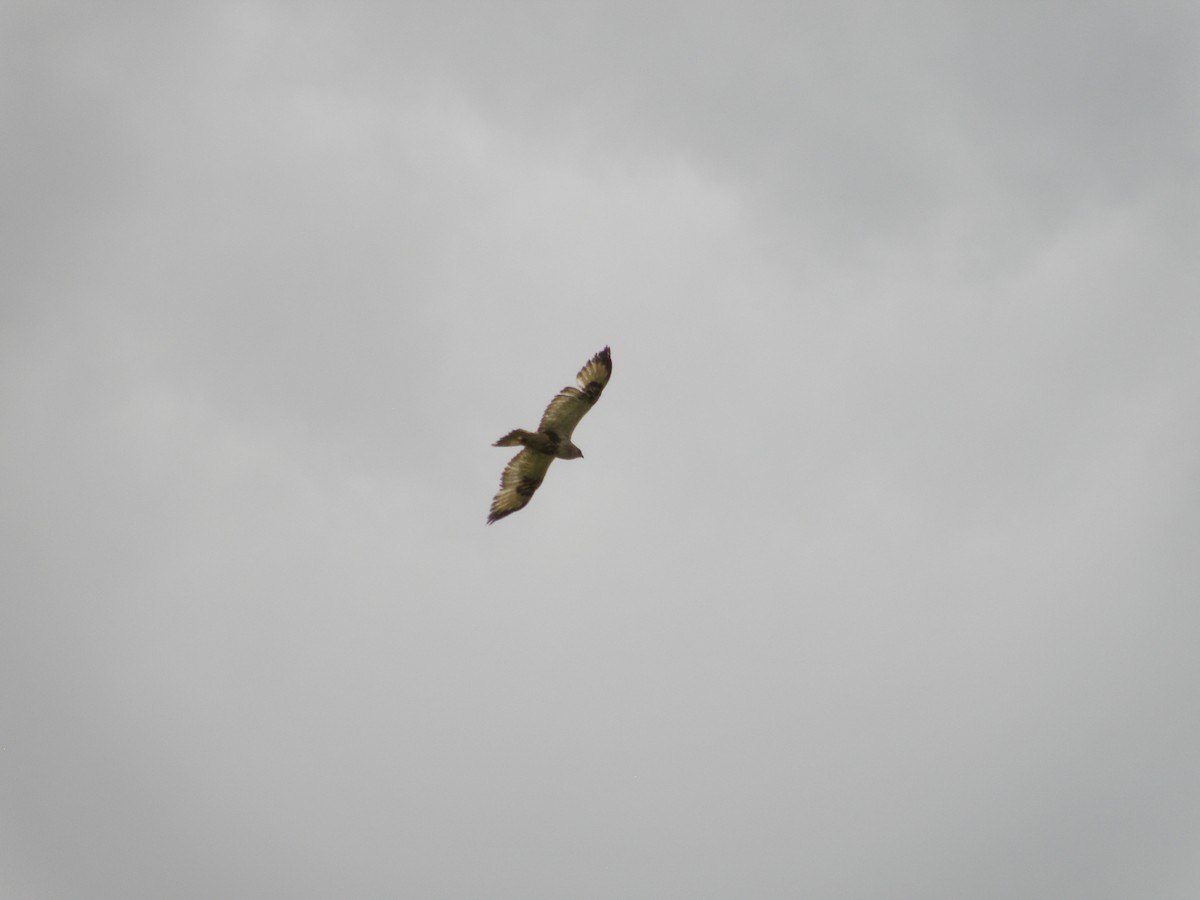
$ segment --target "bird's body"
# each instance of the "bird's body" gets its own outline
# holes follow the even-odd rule
[[[516,429],[507,435],[495,442],[493,446],[513,446],[520,445],[535,452],[562,459],[573,459],[582,457],[582,452],[568,439],[563,438],[555,432],[530,432],[523,429]]]
[[[582,459],[583,453],[571,440],[574,428],[600,397],[611,375],[612,367],[610,348],[606,346],[590,360],[578,373],[575,386],[566,387],[556,395],[546,409],[536,432],[517,428],[495,442],[493,446],[521,446],[522,450],[511,459],[502,474],[500,489],[493,499],[488,519],[488,525],[523,508],[540,485],[553,459]]]

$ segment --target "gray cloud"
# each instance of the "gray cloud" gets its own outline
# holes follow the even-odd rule
[[[1197,469],[1195,15],[1173,4],[1012,7],[858,4],[837,11],[726,5],[225,5],[201,9],[12,4],[3,15],[0,396],[0,586],[6,599],[0,639],[0,893],[32,898],[380,895],[495,896],[1191,897],[1200,883],[1196,619]],[[505,456],[487,444],[534,417],[586,357],[611,343],[614,381],[576,436],[587,461],[557,466],[529,509],[489,529],[481,524]]]

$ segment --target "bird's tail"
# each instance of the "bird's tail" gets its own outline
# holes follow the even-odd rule
[[[527,446],[530,439],[534,437],[533,434],[523,429],[515,429],[496,441],[492,446],[501,447],[523,445]]]

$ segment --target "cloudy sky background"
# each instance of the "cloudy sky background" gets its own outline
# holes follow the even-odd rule
[[[64,3],[0,4],[0,895],[6,898],[447,897],[1191,898],[1200,894],[1200,166],[1200,18],[1193,3]],[[605,343],[613,346],[614,380],[575,436],[587,459],[556,465],[528,509],[488,529],[483,522],[507,453],[488,444],[514,426],[534,426],[546,401]]]

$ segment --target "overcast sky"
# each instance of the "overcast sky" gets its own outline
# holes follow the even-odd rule
[[[1200,20],[1194,2],[836,3],[99,3],[8,0],[0,13],[0,897],[18,900],[264,898],[732,898],[1189,900],[1200,895]],[[529,508],[488,528],[483,522],[509,452],[489,445],[513,427],[534,427],[546,402],[606,343],[615,361],[610,387],[574,435],[587,459],[556,463]]]

